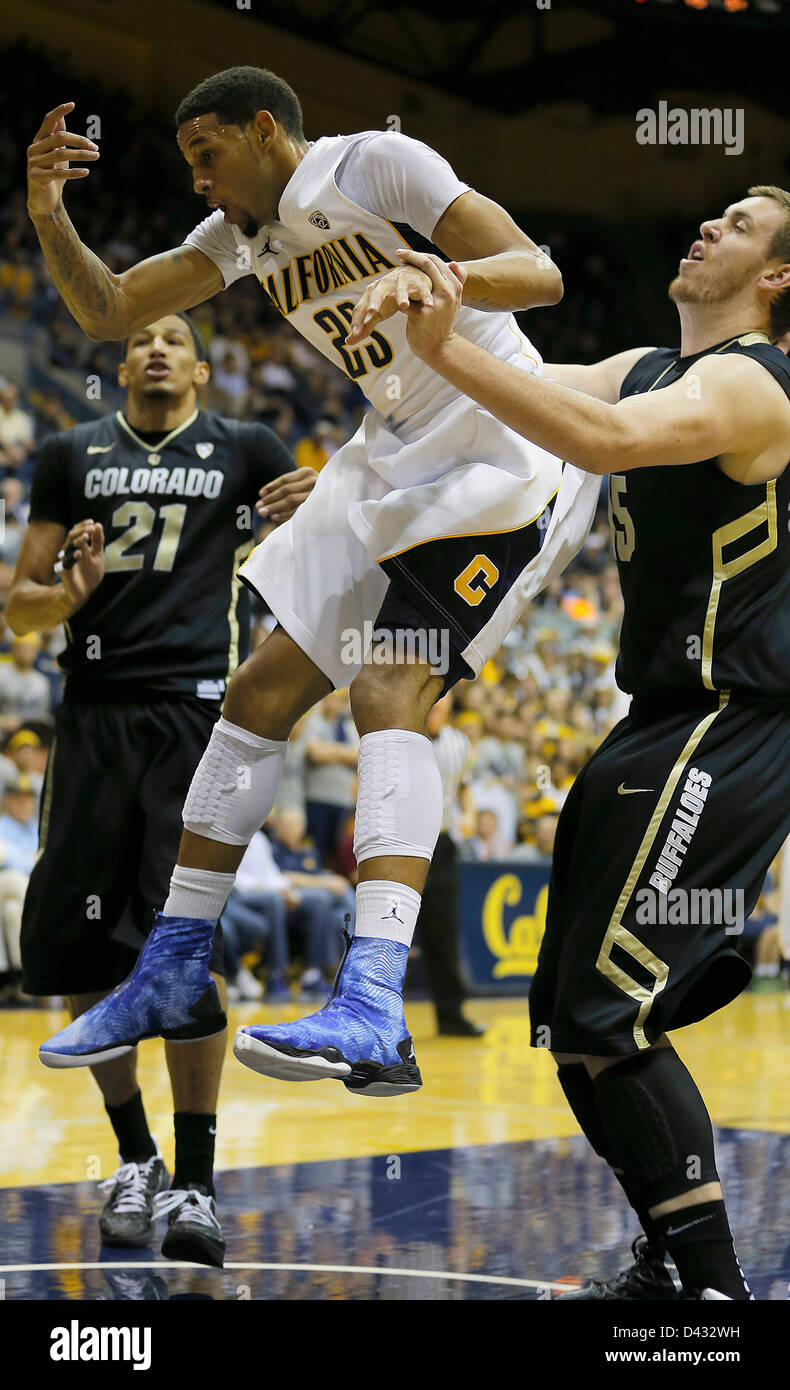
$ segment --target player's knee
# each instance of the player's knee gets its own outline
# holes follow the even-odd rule
[[[413,663],[400,665],[364,666],[350,686],[351,710],[359,735],[394,727],[422,728],[429,712],[442,690],[442,678],[434,675],[430,666],[424,663]]]
[[[223,708],[224,716],[233,724],[265,737],[280,740],[287,739],[295,722],[302,712],[299,692],[281,682],[263,661],[256,661],[257,652],[251,655],[235,673],[228,685]]]

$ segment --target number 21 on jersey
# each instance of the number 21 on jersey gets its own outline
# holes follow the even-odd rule
[[[105,548],[105,572],[129,571],[142,570],[145,556],[141,553],[129,554],[130,547],[152,535],[157,519],[157,512],[146,501],[128,501],[115,510],[112,516],[112,526],[126,528],[123,533]],[[156,571],[168,572],[172,571],[187,509],[185,504],[170,504],[159,508],[159,515],[163,523],[162,533],[157,545],[152,568]]]

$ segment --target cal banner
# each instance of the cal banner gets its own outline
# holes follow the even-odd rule
[[[460,863],[460,893],[461,955],[469,986],[476,992],[490,994],[525,994],[535,971],[538,953],[545,926],[549,876],[548,868],[506,862],[490,863]]]

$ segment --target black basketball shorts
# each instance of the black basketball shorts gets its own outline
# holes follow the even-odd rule
[[[23,912],[21,941],[24,991],[39,995],[84,993],[112,989],[129,974],[167,894],[182,830],[181,811],[192,777],[219,714],[218,704],[189,699],[150,699],[138,701],[64,701],[55,714],[55,735],[42,795],[38,858],[31,875]],[[210,969],[222,974],[221,932],[216,933]]]
[[[755,906],[768,868],[790,831],[790,713],[784,708],[713,695],[708,702],[671,708],[637,700],[578,775],[560,815],[554,853],[545,932],[530,995],[532,1043],[560,1052],[607,1056],[632,1054],[651,1045],[666,1031],[702,1019],[733,999],[747,985],[751,971],[736,947],[745,921]]]

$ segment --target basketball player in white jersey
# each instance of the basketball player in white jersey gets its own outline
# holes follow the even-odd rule
[[[374,409],[321,473],[311,498],[248,558],[239,577],[267,602],[279,624],[236,675],[183,809],[185,831],[167,902],[133,975],[119,990],[43,1046],[42,1061],[55,1066],[87,1065],[125,1052],[143,1037],[163,1033],[210,1037],[222,1014],[207,967],[213,933],[246,846],[273,807],[292,724],[333,687],[349,685],[360,745],[355,851],[359,867],[356,928],[327,1006],[295,1024],[241,1029],[234,1047],[238,1059],[262,1073],[291,1080],[334,1078],[361,1094],[391,1096],[422,1085],[403,1014],[402,981],[423,885],[443,816],[441,781],[425,720],[434,701],[458,679],[476,676],[530,598],[569,561],[587,533],[597,499],[598,481],[573,469],[503,425],[434,375],[408,349],[402,306],[432,302],[430,277],[401,261],[398,251],[419,246],[464,264],[467,279],[456,331],[527,373],[541,373],[541,360],[510,312],[558,302],[563,290],[559,271],[499,206],[467,187],[435,151],[405,135],[377,131],[305,141],[298,97],[284,81],[268,71],[243,66],[218,73],[191,92],[176,111],[177,141],[211,213],[178,248],[114,275],[79,239],[62,205],[63,184],[89,174],[84,162],[99,157],[93,143],[64,129],[71,102],[49,113],[29,150],[29,211],[55,283],[72,314],[93,339],[121,338],[153,318],[197,305],[243,275],[255,274],[273,304],[314,347],[358,383]],[[361,647],[373,629],[391,637],[392,664],[366,662]],[[206,961],[204,989],[186,988],[181,961]],[[399,661],[398,633],[413,635]]]

